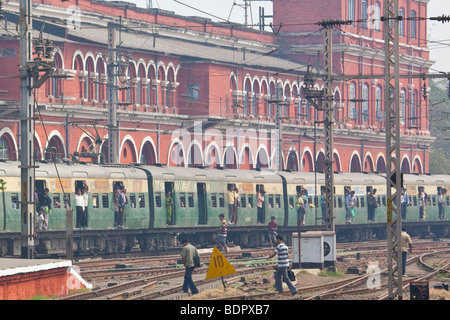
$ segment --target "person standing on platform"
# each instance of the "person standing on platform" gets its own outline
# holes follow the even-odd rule
[[[199,291],[194,283],[192,278],[192,274],[195,268],[194,260],[194,256],[198,255],[196,247],[191,244],[187,239],[182,240],[183,248],[181,252],[182,261],[186,269],[182,289],[184,293],[188,293],[189,288],[191,291],[192,295],[199,293]]]
[[[267,259],[268,261],[276,255],[278,255],[278,268],[274,275],[275,279],[275,290],[279,292],[283,292],[282,281],[286,283],[292,295],[295,295],[297,292],[297,290],[289,278],[287,273],[289,266],[289,253],[288,248],[284,242],[282,236],[278,235],[276,237],[277,246],[275,249],[274,253],[270,255]]]
[[[410,254],[412,254],[412,242],[410,237],[407,233],[405,227],[402,227],[401,237],[401,241],[402,261],[402,275],[406,277],[405,271],[406,273],[406,265],[408,249],[409,249]]]

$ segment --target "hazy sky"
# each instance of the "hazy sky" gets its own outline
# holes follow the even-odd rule
[[[230,17],[231,21],[244,24],[244,11],[243,6],[244,0],[152,0],[153,7],[171,11],[181,15],[192,16],[201,16],[209,18],[214,21],[219,21],[218,16],[226,21]],[[429,47],[431,51],[431,59],[436,61],[432,68],[431,72],[439,71],[450,72],[450,64],[449,60],[450,54],[450,21],[444,24],[440,22],[428,20],[428,33]],[[428,7],[428,17],[440,16],[443,14],[450,15],[450,0],[430,0]],[[265,15],[272,15],[272,3],[269,1],[250,1],[252,16],[249,11],[248,24],[258,24],[258,7],[265,7]],[[142,7],[146,6],[147,0],[127,0]],[[182,4],[183,3],[198,9],[206,13],[190,8]],[[253,15],[253,21],[250,19]]]

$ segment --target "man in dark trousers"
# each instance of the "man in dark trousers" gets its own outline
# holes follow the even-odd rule
[[[276,237],[277,246],[274,252],[266,259],[268,260],[272,258],[278,254],[278,268],[274,275],[275,279],[275,290],[279,292],[283,292],[282,281],[286,283],[292,295],[295,295],[297,292],[297,290],[289,278],[287,271],[289,267],[289,253],[288,248],[284,242],[282,236],[278,235]]]
[[[182,240],[183,248],[181,252],[182,261],[186,269],[183,286],[182,289],[184,293],[188,293],[188,289],[191,289],[192,295],[199,293],[199,291],[195,285],[192,278],[192,273],[195,268],[194,261],[194,255],[198,255],[196,247],[190,244],[190,242],[186,239]]]

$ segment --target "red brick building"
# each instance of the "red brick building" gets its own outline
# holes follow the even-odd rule
[[[124,89],[118,91],[119,161],[123,163],[135,162],[173,166],[219,166],[235,168],[275,168],[276,87],[281,87],[282,145],[283,168],[298,171],[323,170],[323,144],[322,115],[307,102],[302,92],[303,80],[307,63],[321,67],[322,32],[314,23],[325,18],[339,18],[355,20],[367,17],[366,23],[359,22],[334,30],[334,70],[338,75],[383,74],[384,55],[382,25],[369,19],[378,15],[377,2],[372,0],[310,1],[274,0],[274,26],[282,24],[279,36],[233,24],[212,22],[208,19],[182,16],[158,9],[142,9],[128,3],[79,0],[73,3],[50,0],[35,1],[33,30],[37,39],[40,31],[55,44],[56,73],[69,78],[52,78],[36,91],[36,115],[35,154],[37,159],[69,157],[75,153],[97,153],[95,157],[80,159],[86,161],[108,161],[108,103],[106,92],[108,55],[107,22],[121,23],[119,83]],[[382,79],[358,79],[334,83],[335,101],[335,170],[344,172],[355,171],[383,171],[385,164],[383,81]],[[18,1],[7,1],[4,6],[5,18],[0,24],[0,91],[0,101],[0,144],[5,147],[0,153],[0,157],[17,160],[19,147],[19,43],[15,29],[18,18]],[[402,82],[402,172],[428,172],[428,148],[433,140],[429,135],[427,118],[428,106],[422,95],[426,80],[404,78]],[[431,65],[426,46],[426,21],[406,20],[401,28],[401,74],[426,73]],[[400,1],[404,16],[426,16],[427,1]]]

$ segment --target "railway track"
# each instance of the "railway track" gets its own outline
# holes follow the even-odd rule
[[[189,295],[182,293],[182,286],[185,269],[178,263],[179,255],[166,255],[161,257],[134,257],[114,259],[81,261],[76,264],[80,267],[82,276],[85,280],[103,283],[95,290],[62,298],[60,300],[85,300],[89,299],[114,300],[155,300],[159,299],[170,300],[190,299]],[[383,299],[387,284],[387,279],[384,274],[384,270],[380,270],[380,285],[375,288],[368,288],[367,283],[372,274],[365,274],[349,277],[329,283],[301,287],[297,284],[298,294],[292,297],[289,292],[281,294],[274,291],[268,280],[265,287],[260,286],[242,294],[215,298],[221,300],[273,300],[280,299],[287,300],[298,299],[307,300],[330,299],[352,299],[356,297],[371,296],[367,299]],[[276,264],[276,259],[268,263],[263,260],[272,252],[274,248],[230,251],[226,256],[236,269],[237,274],[223,278],[229,286],[237,286],[244,281],[246,277],[264,273],[271,275],[270,271]],[[418,262],[433,276],[432,272],[441,272],[448,269],[448,255],[450,250],[448,241],[416,241],[414,248],[415,256],[408,260],[408,265]],[[368,259],[375,258],[382,261],[386,254],[386,242],[369,243],[347,244],[338,248],[338,256],[354,261],[358,252],[360,259]],[[200,254],[202,262],[206,266],[195,269],[194,280],[201,292],[216,288],[220,288],[223,284],[221,279],[204,280],[211,253],[207,250]],[[425,263],[424,259],[438,254],[443,255],[439,262],[442,267],[437,268]],[[406,289],[412,281],[419,281],[425,275],[402,279]]]

